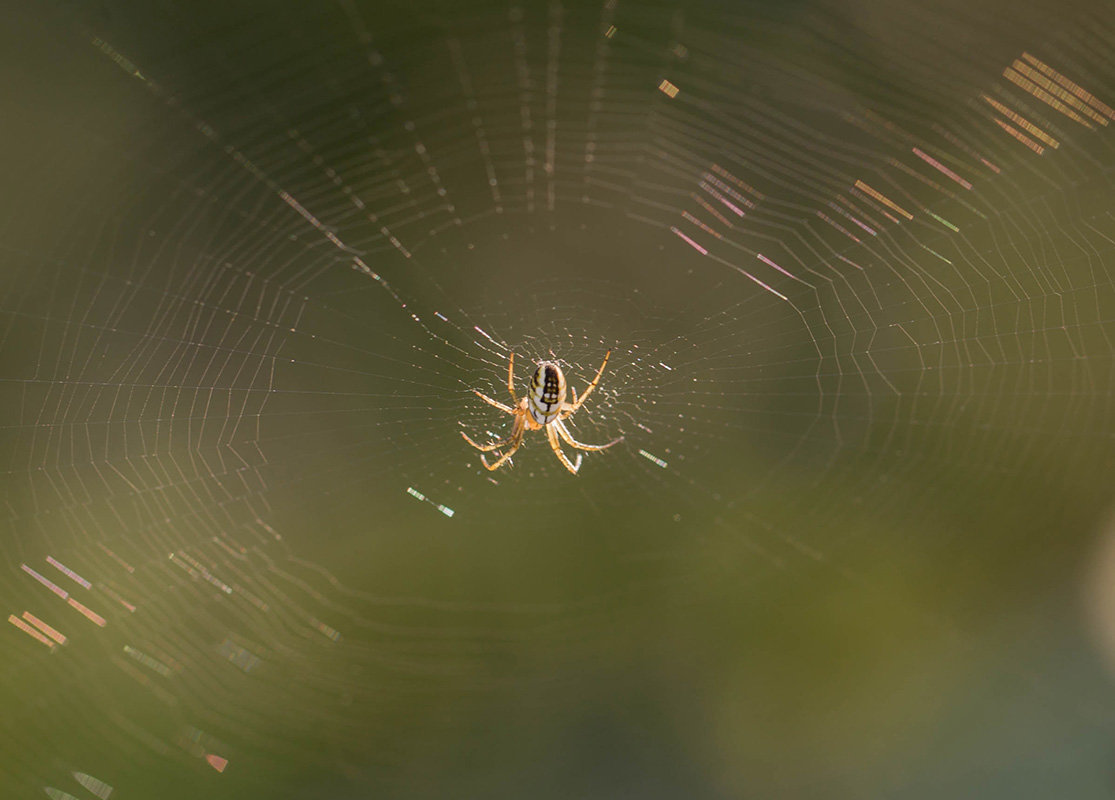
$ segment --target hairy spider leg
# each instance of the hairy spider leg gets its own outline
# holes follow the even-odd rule
[[[571,463],[561,449],[558,439],[558,435],[555,429],[556,422],[546,426],[546,433],[550,444],[553,451],[562,463],[571,473],[575,474],[578,472],[582,459],[582,455],[578,453],[575,464]]]
[[[507,413],[514,414],[516,413],[515,409],[507,406],[485,395],[477,390],[473,390],[475,394],[489,404]]]
[[[587,451],[601,451],[607,449],[623,440],[622,436],[604,445],[588,445],[575,440],[562,421],[558,420],[551,424],[556,427],[558,433],[565,442],[576,449]]]
[[[493,464],[488,464],[483,455],[481,456],[481,460],[484,465],[489,471],[493,471],[499,468],[506,463],[522,444],[523,434],[525,429],[524,424],[524,416],[518,415],[515,420],[510,437],[511,441],[510,449]]]
[[[582,395],[578,399],[574,393],[575,402],[571,404],[562,412],[566,416],[570,416],[579,409],[598,384],[610,357],[611,349],[606,352],[604,359],[593,380],[587,387]]]
[[[462,437],[472,446],[476,449],[483,452],[490,452],[506,445],[512,441],[513,436],[510,434],[504,438],[485,445],[481,445],[472,439],[463,431],[460,431]]]

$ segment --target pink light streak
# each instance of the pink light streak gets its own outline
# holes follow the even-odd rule
[[[819,210],[815,212],[818,217],[843,234],[858,244],[861,243],[861,240],[841,225]]]
[[[873,236],[877,236],[877,232],[854,216],[849,213],[844,209],[830,201],[827,206],[836,211],[868,233]]]
[[[798,280],[795,276],[771,260],[760,253],[761,254],[757,254],[757,258],[769,266],[794,280]]]
[[[48,556],[46,560],[51,565],[86,589],[91,589],[91,583],[69,568],[60,563],[51,556]]]
[[[683,211],[682,216],[688,221],[716,238],[721,238],[721,234],[687,211]]]
[[[708,251],[684,233],[674,226],[671,226],[670,230],[678,236],[702,255],[708,255]]]
[[[21,568],[28,574],[38,581],[43,585],[62,599],[65,600],[70,596],[67,592],[25,564],[21,564]]]
[[[925,153],[915,146],[912,150],[912,152],[927,163],[960,185],[967,190],[972,190],[972,184],[966,180],[962,178],[956,173],[946,167],[938,161]]]
[[[734,190],[729,186],[708,173],[704,173],[703,179],[715,186],[722,191],[750,209],[754,209],[754,203],[747,198]]]
[[[701,182],[698,186],[719,201],[739,217],[744,217],[744,212],[705,182]]]
[[[708,256],[716,261],[729,267],[740,273],[767,291],[785,301],[790,301],[787,297],[739,266],[714,255]]]

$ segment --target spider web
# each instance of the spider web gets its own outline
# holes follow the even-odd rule
[[[924,796],[1106,795],[1112,694],[1102,660],[1113,636],[1102,622],[1104,571],[1082,580],[1110,502],[1113,208],[1111,25],[1099,6],[826,3],[738,6],[622,2],[413,6],[343,1],[326,5],[163,7],[158,16],[124,3],[17,10],[10,21],[6,199],[0,238],[5,524],[5,719],[0,784],[16,796],[365,796],[588,796],[640,791],[665,796]],[[514,352],[516,396],[524,394],[535,361],[555,358],[581,392],[611,349],[601,383],[568,425],[583,443],[624,440],[569,475],[535,431],[506,468],[490,473],[460,435],[504,437],[511,421],[472,392],[508,403],[507,363]]]

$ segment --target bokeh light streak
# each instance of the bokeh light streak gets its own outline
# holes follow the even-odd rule
[[[53,627],[47,624],[28,611],[24,611],[22,616],[24,620],[33,625],[40,630],[58,644],[61,645],[66,645],[67,638]]]
[[[28,574],[63,600],[69,598],[69,593],[46,578],[26,564],[21,564],[21,569]]]
[[[706,182],[702,181],[698,186],[713,197],[738,216],[742,218],[745,215],[743,211]]]
[[[131,613],[135,613],[137,606],[127,601],[111,588],[103,584],[99,584],[98,589],[112,599],[115,600]]]
[[[102,543],[98,542],[99,548],[126,570],[126,571],[134,574],[135,568]]]
[[[133,659],[160,675],[168,678],[172,676],[172,671],[170,667],[158,660],[128,645],[124,645],[123,651]]]
[[[854,186],[857,189],[901,215],[908,220],[913,220],[913,215],[898,205],[880,192],[871,187],[861,180],[857,180]]]
[[[1064,103],[1103,126],[1108,126],[1108,120],[1090,105],[1082,100],[1072,92],[1058,85],[1039,72],[1017,59],[1011,64],[1015,70],[1028,78],[1051,95],[1056,97]]]
[[[819,210],[815,212],[815,215],[856,243],[860,244],[861,240],[841,225]]]
[[[1016,125],[1045,144],[1055,149],[1059,147],[1060,143],[1021,115],[986,94],[980,96],[993,108]]]
[[[52,650],[55,646],[55,643],[45,635],[34,628],[22,619],[13,614],[9,616],[8,621],[13,625]]]
[[[994,122],[1001,128],[1017,140],[1039,155],[1044,155],[1045,148],[1008,123],[998,118],[994,118]]]
[[[1021,58],[1047,75],[1066,88],[1079,98],[1086,102],[1109,118],[1115,121],[1115,110],[1054,69],[1025,51]]]
[[[969,156],[977,160],[996,174],[1001,174],[1001,170],[998,165],[990,161],[951,131],[937,123],[933,123],[930,128]]]
[[[1003,72],[1003,76],[1019,87],[1026,91],[1070,119],[1090,129],[1094,127],[1089,122],[1059,100],[1013,69],[1008,66]]]
[[[664,460],[644,450],[640,449],[637,451],[640,455],[664,469],[668,467],[668,463]]]
[[[687,211],[683,211],[682,215],[684,219],[688,221],[702,230],[718,239],[722,238],[720,233],[706,224],[702,221],[695,217]]]
[[[765,195],[746,182],[740,179],[716,163],[712,163],[710,167],[712,172],[728,180],[748,193],[752,195],[759,201],[765,200]]]
[[[416,490],[412,487],[407,487],[406,492],[417,499],[433,506],[440,512],[447,517],[453,517],[455,513],[453,509],[432,500],[422,493]]]
[[[763,254],[761,253],[756,254],[756,258],[779,272],[794,280],[804,283],[806,283],[788,271]]]
[[[60,563],[51,556],[48,556],[46,560],[51,565],[86,589],[90,589],[92,585],[89,581],[85,579],[69,568]]]
[[[679,93],[679,88],[668,80],[663,79],[657,88],[663,93],[673,100]]]
[[[865,269],[863,267],[841,254],[837,254],[837,258],[842,261],[848,264],[861,271]]]
[[[218,648],[218,653],[243,672],[248,673],[260,663],[261,659],[246,648],[233,641],[230,637],[226,637]]]
[[[887,219],[896,225],[902,224],[899,219],[891,214],[880,204],[876,202],[869,196],[853,186],[848,192],[862,201],[874,212],[882,215]]]
[[[753,210],[756,204],[710,173],[707,172],[702,175],[702,179],[711,184],[728,196],[732,197],[736,201],[747,208]]]
[[[76,610],[99,627],[105,627],[107,623],[104,617],[98,614],[79,602],[74,597],[69,597],[66,602]]]
[[[872,236],[877,236],[876,230],[864,223],[847,210],[834,203],[830,200],[827,204],[829,208],[837,212]]]
[[[944,165],[939,161],[926,153],[917,147],[913,147],[912,152],[928,164],[936,169],[967,190],[972,190],[972,184]]]
[[[733,224],[702,197],[692,192],[689,196],[705,210],[712,215],[725,226],[731,228]]]
[[[76,781],[90,792],[102,800],[109,800],[115,788],[104,781],[85,773],[79,772],[72,773]]]
[[[687,235],[675,227],[671,226],[670,230],[702,255],[708,255],[708,250],[700,245]]]
[[[339,641],[341,638],[341,634],[338,630],[319,620],[311,617],[311,625],[323,635],[327,638],[333,641]]]
[[[51,800],[80,800],[77,797],[62,790],[48,786],[44,787],[44,791]]]
[[[706,253],[702,253],[713,260],[743,275],[756,284],[768,292],[785,301],[789,301],[787,297],[737,264],[714,254]]]

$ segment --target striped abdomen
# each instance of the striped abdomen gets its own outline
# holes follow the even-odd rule
[[[533,420],[540,426],[548,425],[559,417],[566,395],[566,383],[562,370],[554,363],[549,361],[540,363],[531,380],[528,398],[528,409]]]

